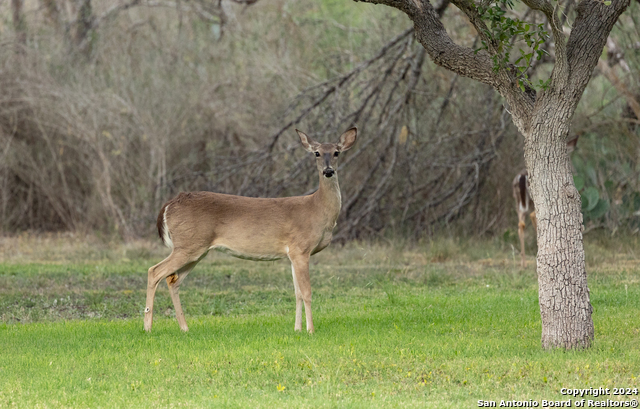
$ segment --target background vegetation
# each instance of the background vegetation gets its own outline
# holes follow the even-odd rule
[[[36,231],[96,231],[129,239],[153,234],[154,219],[162,203],[179,191],[200,189],[252,196],[283,196],[309,193],[318,185],[312,162],[299,146],[293,127],[298,127],[320,140],[335,139],[346,127],[356,124],[360,130],[359,145],[344,158],[340,171],[344,205],[336,239],[400,236],[420,239],[444,230],[466,235],[513,237],[515,218],[510,181],[523,166],[522,143],[499,96],[489,88],[436,68],[412,38],[407,18],[387,8],[330,0],[299,2],[284,0],[249,2],[70,1],[24,1],[19,20],[12,14],[14,2],[0,2],[0,232]],[[640,127],[634,107],[640,93],[640,3],[634,2],[615,27],[607,49],[576,114],[572,131],[581,138],[573,155],[577,183],[582,191],[586,229],[638,232],[640,193],[638,160]],[[453,7],[443,13],[457,42],[476,45],[475,33]],[[544,61],[532,71],[533,79],[545,77]]]

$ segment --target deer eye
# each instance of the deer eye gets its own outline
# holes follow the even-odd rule
[[[338,157],[339,155],[339,151],[337,151],[334,153],[334,157]]]
[[[320,153],[319,152],[315,152],[315,156],[318,157],[320,157]]]

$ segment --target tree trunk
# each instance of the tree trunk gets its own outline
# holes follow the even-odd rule
[[[582,230],[581,198],[574,184],[566,143],[573,110],[571,103],[564,103],[559,95],[542,95],[534,110],[531,125],[525,135],[525,159],[530,178],[530,190],[535,206],[538,223],[537,236],[538,249],[537,264],[539,287],[539,301],[542,325],[542,347],[547,348],[588,348],[594,336],[594,328],[591,314],[592,310],[587,282]]]
[[[579,0],[575,8],[576,15],[569,38],[565,35],[555,6],[549,0],[522,0],[530,9],[544,14],[548,21],[555,47],[555,62],[547,90],[538,92],[531,87],[519,82],[518,69],[508,64],[494,68],[494,58],[503,58],[501,40],[492,36],[485,17],[473,1],[449,0],[468,17],[487,49],[480,51],[457,45],[448,34],[429,0],[360,0],[375,4],[383,4],[399,9],[408,15],[414,23],[416,37],[435,63],[458,74],[491,85],[504,97],[510,108],[513,121],[525,138],[525,159],[530,178],[530,186],[538,221],[538,273],[543,347],[585,348],[590,346],[594,333],[586,274],[582,233],[581,200],[573,181],[566,145],[571,119],[615,22],[629,5],[629,0],[613,0],[607,3],[589,0]]]

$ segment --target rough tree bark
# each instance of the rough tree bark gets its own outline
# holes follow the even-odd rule
[[[566,143],[573,114],[600,56],[610,31],[620,15],[629,6],[629,0],[614,0],[608,6],[598,0],[580,0],[576,8],[576,17],[568,40],[564,35],[557,11],[549,0],[522,0],[528,7],[544,14],[548,21],[555,45],[556,60],[548,88],[538,92],[526,85],[522,88],[518,81],[518,71],[511,66],[503,66],[495,70],[491,56],[500,54],[499,45],[489,36],[490,32],[479,14],[477,6],[472,0],[452,0],[451,2],[465,14],[487,46],[487,51],[476,52],[472,49],[455,44],[447,33],[434,8],[428,0],[362,0],[369,3],[387,5],[403,11],[413,21],[416,37],[435,63],[458,74],[493,86],[507,101],[513,122],[525,138],[525,161],[530,177],[531,191],[538,218],[538,246],[537,267],[539,286],[539,298],[542,326],[542,347],[547,348],[588,348],[593,340],[594,331],[585,264],[582,229],[581,199],[573,181]]]

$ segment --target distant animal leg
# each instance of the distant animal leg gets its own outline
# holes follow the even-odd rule
[[[524,234],[525,226],[525,213],[523,212],[518,212],[519,221],[518,226],[518,231],[521,247],[521,265],[523,268],[526,267],[525,254],[525,232]]]
[[[535,231],[537,235],[537,223],[536,212],[534,211],[529,215]]]

